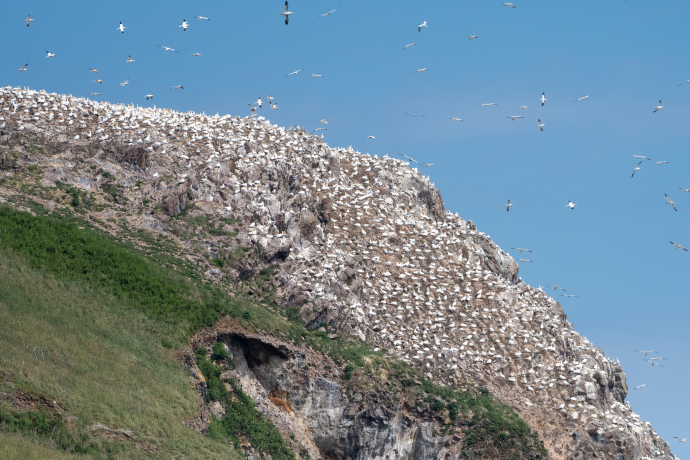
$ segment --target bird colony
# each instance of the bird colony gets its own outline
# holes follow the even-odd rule
[[[498,398],[516,408],[520,415],[552,442],[546,445],[555,457],[572,443],[571,433],[579,433],[598,442],[613,454],[628,447],[648,458],[673,459],[667,444],[626,403],[627,385],[621,365],[575,331],[554,295],[560,287],[527,286],[518,276],[519,264],[472,223],[446,211],[435,185],[408,162],[387,156],[379,157],[344,148],[331,148],[315,135],[298,128],[283,129],[260,117],[218,116],[100,102],[40,91],[8,87],[0,90],[0,127],[5,134],[22,132],[43,137],[69,149],[70,156],[34,157],[36,162],[53,166],[43,185],[58,179],[97,194],[104,178],[90,176],[89,163],[111,172],[131,199],[127,207],[112,205],[114,215],[134,215],[144,200],[160,203],[170,217],[193,204],[210,213],[240,218],[245,223],[238,236],[240,243],[262,246],[270,260],[280,266],[279,296],[287,307],[297,307],[310,328],[324,324],[359,337],[445,385],[466,379],[489,388]],[[116,163],[104,154],[115,149],[143,149],[151,160],[142,167]],[[166,231],[167,218],[147,207],[143,212],[159,231]],[[233,275],[213,269],[207,273],[216,282],[225,283]],[[70,153],[82,145],[99,153],[84,159]],[[208,235],[206,245],[210,248],[231,244]],[[147,184],[135,190],[134,182]]]

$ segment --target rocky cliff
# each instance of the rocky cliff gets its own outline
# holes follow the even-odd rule
[[[359,338],[387,359],[417,371],[419,378],[454,392],[468,384],[487,389],[494,398],[511,407],[540,436],[549,458],[674,459],[666,443],[626,403],[627,385],[622,366],[573,330],[560,304],[541,287],[528,286],[518,276],[519,264],[469,221],[446,211],[439,191],[418,171],[399,159],[366,155],[349,148],[333,148],[299,128],[283,129],[263,119],[199,114],[104,103],[38,91],[5,88],[0,91],[0,166],[4,178],[0,200],[13,201],[12,196],[25,195],[55,211],[86,202],[86,214],[106,230],[121,226],[140,228],[175,239],[187,258],[203,266],[208,282],[243,286],[248,294],[262,299],[269,292],[285,317],[296,317],[310,329],[321,329],[329,338]],[[311,458],[369,459],[374,458],[434,459],[473,456],[467,442],[473,417],[434,412],[423,398],[395,396],[404,389],[375,386],[387,377],[370,375],[371,385],[350,385],[343,381],[344,364],[283,338],[247,330],[237,324],[222,322],[215,329],[199,331],[190,341],[191,349],[223,342],[235,366],[226,366],[226,378],[236,380],[285,437],[294,436]],[[197,377],[195,382],[203,393],[204,380],[189,355],[180,359]],[[260,289],[246,281],[260,271],[270,278],[269,286]],[[206,430],[215,412],[203,405],[197,427]],[[484,458],[504,458],[485,445]],[[244,250],[261,256],[249,259],[240,257]],[[539,452],[527,450],[525,456],[540,457]]]

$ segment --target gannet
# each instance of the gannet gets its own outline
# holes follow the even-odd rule
[[[195,16],[197,17],[193,17],[201,20],[209,20],[210,22],[210,18],[205,17],[201,16]]]
[[[266,99],[265,97],[265,100],[274,100],[274,98],[270,95],[268,95]]]
[[[659,102],[659,103],[655,108],[653,112],[654,113],[658,112],[659,110],[664,108],[660,99]]]
[[[590,97],[589,95],[587,96],[585,96],[580,98],[575,101],[576,102],[583,100],[584,100]]]
[[[636,155],[631,155],[631,157],[638,159],[643,159],[650,160],[650,159],[644,156]]]
[[[169,47],[164,46],[160,45],[155,45],[158,47],[164,48],[165,51],[171,51],[175,52],[179,54],[179,52]]]
[[[412,43],[407,45],[401,50],[404,50],[412,46],[418,45],[416,43]]]
[[[297,70],[286,75],[286,76],[290,76],[298,73],[302,70],[304,70],[304,68]]]
[[[503,206],[506,207],[507,212],[508,211],[510,210],[510,206],[514,205],[511,202],[510,204],[510,200],[508,200],[506,205]]]
[[[525,118],[522,116],[510,116],[505,118],[511,118],[511,121],[515,121],[513,120],[520,118]]]
[[[29,16],[22,22],[25,22],[27,25],[28,28],[30,26],[30,22],[35,20],[31,18],[31,15],[27,15]]]
[[[517,8],[512,4],[514,3],[504,3],[504,6],[508,7]]]
[[[183,29],[183,31],[186,31],[189,25],[188,24],[186,20],[187,19],[183,19],[183,21],[182,25],[178,26],[178,27]]]
[[[679,188],[682,190],[682,193],[690,192],[690,189],[682,188],[683,187]]]
[[[318,74],[311,74],[312,77],[322,78],[325,76]]]
[[[480,106],[494,106],[499,104],[496,103],[483,103],[485,104],[480,104]]]
[[[571,298],[579,298],[578,296],[572,295],[559,295],[561,296]]]
[[[650,350],[652,351],[638,350],[633,350],[636,352],[640,352],[645,354],[646,357],[648,354],[649,353],[659,353],[658,351]]]
[[[469,37],[469,40],[471,40],[479,37],[475,35],[471,35],[467,37]]]
[[[289,12],[288,6],[288,2],[286,0],[285,5],[284,12],[279,14],[279,15],[283,15],[285,18],[285,24],[288,25],[289,19],[289,15],[292,15],[293,13],[294,12]]]
[[[122,22],[121,21],[119,26],[116,30],[122,31],[121,32],[123,35],[124,33],[124,29],[125,31],[126,27],[124,27]]]
[[[338,9],[340,8],[338,7],[335,9],[330,11],[330,12],[322,14],[317,17],[320,17],[329,16]]]
[[[677,86],[682,86],[680,85],[690,82],[690,78],[689,80],[686,80]]]
[[[326,120],[325,118],[319,121],[319,123],[329,124],[328,123],[327,118]]]
[[[98,73],[98,70],[90,68],[89,71],[90,69],[90,73]]]
[[[667,161],[660,161],[658,162],[653,163],[655,164],[665,164],[669,162]]]
[[[56,57],[55,56],[57,55],[52,53],[51,54],[48,50],[47,53],[46,58]]]
[[[642,162],[641,160],[636,167],[634,169],[632,173],[631,177],[635,177],[634,176],[636,172],[636,171],[641,169],[640,166]]]
[[[675,204],[666,193],[665,195],[667,199],[667,202],[664,204],[668,204],[672,206],[675,211],[677,211],[676,206],[675,208]]]
[[[567,205],[564,207],[570,207],[571,209],[571,210],[578,205],[575,204],[571,201],[569,201]]]
[[[519,107],[522,111],[522,109],[530,109],[530,107],[528,106],[521,106]]]
[[[131,58],[131,55],[129,55],[127,60],[126,63],[135,62],[137,62]]]
[[[415,116],[425,117],[425,116],[413,113],[403,113],[406,114],[411,115],[417,117]]]
[[[682,245],[674,243],[671,241],[670,243],[674,245],[676,247],[673,249],[681,249],[685,251],[688,251],[688,249],[684,248]]]
[[[155,96],[150,94],[148,95],[142,96],[146,98],[146,100],[148,100],[154,97]]]
[[[545,92],[543,92],[541,99],[540,97],[541,105],[544,106],[546,100],[547,102],[547,99],[545,97]]]
[[[376,137],[374,136],[368,136],[368,139],[376,139]]]
[[[129,81],[129,79],[125,80],[124,82],[120,83],[120,86],[123,87],[127,85],[128,85]]]
[[[687,438],[682,438],[673,436],[675,437],[672,437],[679,440],[679,442],[684,442],[682,443],[686,442]]]
[[[421,68],[423,69],[419,69],[412,73],[416,73],[420,72],[418,73],[424,72],[429,69],[427,68]]]
[[[271,101],[269,101],[270,107],[271,105],[271,110],[277,109],[279,108],[277,104],[275,104]]]
[[[98,93],[90,92],[92,93],[88,93],[92,96],[100,95],[102,93]]]
[[[546,285],[551,287],[555,288],[553,289],[554,291],[558,289],[559,289],[565,292],[565,291],[566,290],[561,287],[557,285]]]
[[[18,71],[28,71],[27,67],[28,65],[28,63],[26,64],[19,69]]]
[[[457,118],[451,117],[450,119],[454,121],[460,121],[462,122],[463,120],[459,118]]]
[[[173,86],[170,90],[184,89],[182,85],[176,85],[178,86]]]
[[[99,83],[103,83],[101,82],[103,81],[97,78],[94,80],[92,81],[94,82]]]
[[[543,132],[544,129],[543,128],[545,125],[540,121],[542,120],[538,119],[538,128]]]
[[[634,388],[634,390],[641,388],[647,385],[645,384],[641,384],[643,385],[640,385]]]
[[[198,57],[196,56],[201,56],[201,53],[194,53],[190,56],[193,56]]]
[[[418,32],[420,32],[422,27],[428,27],[428,23],[429,22],[425,21],[423,23],[418,26]]]
[[[528,249],[524,248],[519,248],[515,247],[517,248],[510,248],[512,249],[519,250],[520,254],[521,253],[524,251],[529,252],[531,253],[532,251]]]
[[[521,262],[533,262],[532,260],[526,259],[517,259]]]

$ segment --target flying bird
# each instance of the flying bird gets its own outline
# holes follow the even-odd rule
[[[631,155],[631,157],[638,159],[643,159],[650,160],[649,158],[644,156],[638,155]]]
[[[183,29],[183,31],[186,31],[189,25],[186,20],[187,19],[183,19],[183,21],[182,25],[178,26],[178,27]]]
[[[672,206],[675,211],[677,211],[676,206],[675,208],[675,204],[666,193],[665,195],[667,199],[667,202],[664,204],[668,204]]]
[[[575,204],[571,201],[569,201],[567,205],[564,207],[570,207],[572,211],[577,205]]]
[[[421,165],[425,167],[433,166],[436,164],[425,163]]]
[[[653,366],[657,365],[655,366],[663,367],[663,366],[655,360],[660,358],[652,358],[654,359],[649,359],[644,361],[650,362],[652,363],[652,367]],[[662,358],[660,359],[664,359],[666,358]]]
[[[332,13],[338,10],[340,8],[338,7],[335,9],[330,11],[330,12],[319,15],[319,17],[330,16],[331,14]]]
[[[304,70],[304,68],[297,70],[286,75],[287,76],[289,76],[294,75],[298,73],[302,70]]]
[[[655,164],[665,164],[669,162],[667,161],[660,161],[658,162],[653,163]]]
[[[46,58],[56,57],[55,56],[57,55],[52,53],[51,54],[48,50],[47,53]]]
[[[416,46],[416,43],[412,43],[407,45],[401,50],[404,50],[412,46]]]
[[[89,70],[91,71],[88,73],[98,73],[98,70],[90,68]]]
[[[634,169],[632,173],[631,177],[635,177],[634,176],[636,172],[636,171],[641,169],[640,166],[642,163],[642,161],[640,161],[636,167]]]
[[[584,100],[590,97],[589,95],[587,96],[585,96],[580,98],[575,101],[576,102]]]
[[[417,117],[417,116],[424,117],[425,117],[425,116],[413,113],[404,113],[410,115]]]
[[[131,55],[129,55],[127,60],[126,63],[135,62],[136,62],[135,60],[131,58]]]
[[[503,206],[506,207],[507,213],[510,210],[510,206],[514,205],[511,202],[510,204],[510,200],[508,200],[507,204]]]
[[[664,108],[660,99],[659,102],[659,103],[655,108],[653,112],[654,113],[658,112],[659,110]]]
[[[579,298],[578,296],[574,295],[559,295],[561,296],[569,298]]]
[[[682,86],[680,85],[690,82],[690,78],[689,80],[686,80],[677,86]]]
[[[124,27],[122,22],[121,21],[119,26],[116,30],[122,31],[121,32],[123,35],[124,33],[124,29],[125,31],[126,27]]]
[[[194,53],[192,54],[191,55],[191,56],[195,56],[196,57],[201,56],[201,53]]]
[[[475,35],[471,35],[467,37],[469,37],[469,40],[471,40],[479,37]]]
[[[170,90],[184,89],[182,85],[176,85],[178,86],[173,86]]]
[[[566,290],[561,287],[557,285],[546,285],[551,287],[555,288],[553,289],[554,291],[558,289],[559,289],[565,292],[565,291]]]
[[[648,354],[649,353],[659,353],[658,351],[650,350],[652,351],[638,350],[633,350],[636,352],[640,352],[645,354],[646,357]]]
[[[686,442],[687,438],[682,438],[682,439],[679,437],[672,437],[679,440],[679,442],[684,442],[682,443]]]
[[[412,73],[419,73],[424,72],[428,70],[428,68],[421,68],[423,69],[419,69]]]
[[[480,106],[494,106],[499,104],[496,103],[482,103],[484,104],[480,104]]]
[[[517,248],[510,248],[512,249],[519,250],[520,254],[521,253],[524,251],[532,253],[532,251],[528,249],[524,248],[519,248],[515,247]]]
[[[312,77],[321,78],[325,77],[324,76],[319,74],[311,74]]]
[[[641,388],[647,385],[645,384],[641,384],[643,385],[640,385],[634,388],[634,390]]]
[[[515,121],[513,120],[520,118],[525,118],[522,116],[510,116],[505,118],[511,118],[511,121]]]
[[[530,109],[530,107],[528,106],[521,106],[519,107],[522,111],[522,109]]]
[[[315,129],[312,133],[312,134],[319,131],[324,131],[328,129],[326,128],[319,128]]]
[[[514,3],[504,3],[504,6],[508,7],[517,8],[512,4]]]
[[[521,262],[533,262],[532,260],[526,259],[517,259]]]
[[[288,2],[286,0],[285,5],[284,12],[279,14],[285,17],[285,24],[288,25],[289,17],[289,16],[293,14],[293,12],[289,12],[288,6]]]
[[[542,123],[540,119],[538,119],[538,128],[543,132],[545,124]]]
[[[120,86],[123,87],[127,85],[128,85],[129,81],[129,79],[125,80],[124,82],[120,83]]]
[[[28,63],[27,63],[18,70],[18,71],[22,72],[20,71],[28,71],[27,67],[28,65]]]
[[[257,99],[257,102],[255,104],[260,108],[262,108],[262,100],[259,96]]]
[[[682,245],[674,243],[671,241],[670,243],[674,245],[674,249],[681,249],[687,252],[689,250],[685,248]]]
[[[210,18],[205,17],[201,16],[195,16],[197,17],[193,17],[201,20],[209,20],[210,22]]]
[[[454,121],[460,121],[462,122],[463,120],[459,118],[457,118],[451,117],[450,119]]]
[[[279,108],[276,102],[276,104],[275,104],[271,101],[269,101],[270,107],[271,105],[271,110],[277,109]]]
[[[368,136],[368,139],[376,139],[376,137],[374,136]]]
[[[265,97],[265,100],[274,100],[274,98],[272,96],[268,95],[266,99]]]
[[[152,99],[155,96],[153,95],[149,94],[144,96],[142,96],[146,98],[146,100]]]
[[[543,107],[544,105],[547,100],[545,97],[545,92],[543,92],[542,95],[541,99],[540,97],[541,104]]]
[[[423,23],[418,26],[418,32],[420,32],[422,27],[428,27],[428,23],[429,22],[425,21]]]
[[[92,93],[88,93],[92,96],[100,95],[102,93],[98,93],[90,92]]]
[[[101,80],[97,78],[93,80],[93,82],[100,83],[102,83],[102,80]]]
[[[28,28],[30,26],[30,22],[34,21],[35,20],[31,18],[31,15],[27,15],[29,16],[22,22],[25,22],[27,25]]]
[[[164,46],[160,45],[155,45],[158,47],[164,48],[165,51],[171,51],[175,52],[179,54],[179,52],[169,47]]]
[[[320,119],[319,123],[328,124],[328,122],[326,118],[325,118],[321,120]]]
[[[682,193],[690,192],[690,189],[682,188],[683,187],[679,188],[682,190]]]

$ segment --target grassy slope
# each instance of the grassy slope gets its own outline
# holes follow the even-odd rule
[[[30,459],[53,460],[73,460],[84,459],[85,457],[66,453],[52,449],[51,447],[42,445],[37,438],[15,436],[0,432],[0,457],[4,460],[21,460]]]
[[[21,257],[2,251],[0,260],[0,369],[16,384],[49,396],[66,405],[67,409],[79,417],[70,429],[78,433],[85,433],[85,427],[97,421],[114,428],[132,429],[138,437],[148,437],[147,445],[158,451],[190,458],[229,458],[233,454],[224,444],[209,439],[182,425],[183,419],[195,417],[198,395],[189,384],[187,373],[171,356],[170,350],[163,347],[160,342],[180,332],[159,321],[148,319],[141,313],[123,308],[116,299],[79,282],[61,281],[34,269]],[[98,446],[99,450],[115,449],[110,446]],[[129,452],[125,456],[132,459],[136,452]],[[125,445],[114,450],[128,450]]]

